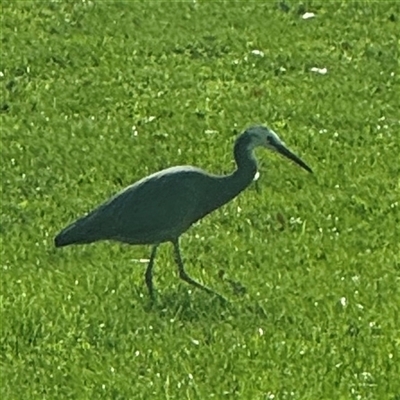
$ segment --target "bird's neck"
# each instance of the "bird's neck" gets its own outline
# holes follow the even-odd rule
[[[237,166],[237,169],[229,175],[216,177],[211,180],[209,189],[203,202],[203,209],[197,219],[199,219],[230,201],[251,184],[257,171],[257,163],[253,153],[253,149],[248,142],[243,140],[247,138],[239,137],[235,145],[234,151],[234,155]]]
[[[221,203],[225,203],[237,196],[241,192],[248,187],[253,180],[257,170],[257,162],[253,154],[253,150],[249,144],[245,142],[247,138],[242,136],[237,141],[234,148],[234,156],[237,167],[235,171],[231,174],[223,177],[222,181],[223,181],[220,194],[221,198]]]
[[[231,181],[232,187],[239,189],[237,194],[246,188],[253,180],[257,172],[257,162],[255,158],[253,149],[250,144],[249,139],[246,135],[241,135],[243,136],[239,137],[235,144],[234,151],[234,156],[237,167],[237,169],[231,174],[229,178]]]

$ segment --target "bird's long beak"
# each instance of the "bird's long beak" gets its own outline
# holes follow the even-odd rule
[[[311,168],[297,156],[282,144],[278,144],[275,148],[277,152],[281,154],[290,159],[300,166],[306,170],[311,173],[313,172]]]

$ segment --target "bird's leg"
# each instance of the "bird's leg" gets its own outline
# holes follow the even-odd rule
[[[154,245],[151,252],[150,260],[145,273],[145,281],[149,291],[150,296],[153,300],[154,296],[154,292],[152,280],[152,271],[157,250],[158,246],[159,245]]]
[[[215,292],[211,289],[201,284],[193,279],[189,276],[188,275],[184,269],[184,268],[180,252],[179,243],[178,239],[177,240],[173,242],[175,258],[178,268],[180,278],[192,285],[209,293],[217,296],[221,299],[225,301],[227,300],[222,296]]]

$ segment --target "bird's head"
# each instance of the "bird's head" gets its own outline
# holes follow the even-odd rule
[[[264,126],[253,126],[255,127],[247,128],[246,132],[250,139],[250,147],[253,148],[261,146],[261,147],[265,147],[273,151],[277,152],[290,159],[303,168],[309,172],[314,172],[302,160],[288,149],[285,144],[274,131]]]

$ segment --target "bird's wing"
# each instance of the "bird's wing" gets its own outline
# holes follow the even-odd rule
[[[103,238],[108,239],[122,240],[131,243],[154,243],[175,239],[188,228],[196,219],[196,214],[198,194],[193,180],[196,175],[188,176],[184,174],[175,173],[156,176],[140,181],[124,190],[102,205],[91,214],[92,224],[97,226]]]

